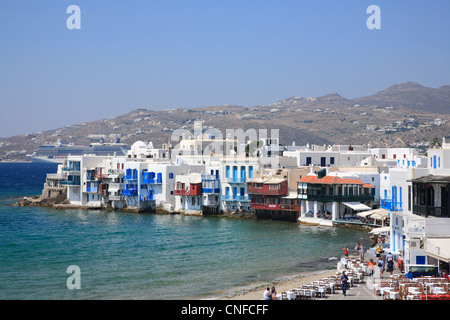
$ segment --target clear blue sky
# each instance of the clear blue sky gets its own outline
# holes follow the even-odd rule
[[[114,117],[138,108],[162,109],[169,108],[232,104],[247,106],[266,105],[291,96],[313,97],[336,92],[347,98],[369,95],[397,83],[413,81],[432,88],[450,83],[450,0],[421,1],[347,0],[343,1],[303,0],[116,0],[56,0],[46,1],[0,0],[0,137],[47,130],[81,122]],[[73,3],[81,8],[81,30],[68,30],[66,8]],[[373,3],[381,8],[381,30],[368,30],[366,8]]]

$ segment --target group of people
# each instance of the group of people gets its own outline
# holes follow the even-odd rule
[[[266,290],[263,295],[263,299],[266,300],[275,300],[277,299],[276,294],[276,290],[274,286],[273,285],[271,290],[268,286],[266,289]]]
[[[363,262],[364,260],[364,244],[359,242],[358,241],[355,247],[356,254]],[[349,255],[349,249],[347,245],[344,245],[346,246],[342,249],[344,251],[344,255],[347,259]]]

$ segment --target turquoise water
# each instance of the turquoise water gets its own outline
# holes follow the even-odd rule
[[[298,273],[335,268],[337,261],[328,258],[342,256],[342,246],[348,244],[350,248],[358,241],[368,242],[367,232],[338,228],[305,226],[287,222],[263,221],[208,217],[193,217],[178,215],[138,214],[92,210],[61,210],[45,208],[11,206],[20,196],[40,194],[46,173],[55,171],[57,166],[37,164],[0,164],[0,299],[179,299],[219,297],[235,288],[269,281]],[[81,271],[81,289],[68,290],[66,282],[70,274],[65,272],[70,265],[78,265]]]

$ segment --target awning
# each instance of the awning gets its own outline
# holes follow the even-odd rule
[[[429,238],[427,239],[426,239],[424,247],[427,254],[428,255],[440,260],[447,262],[450,262],[450,238]]]
[[[297,199],[298,195],[297,197],[297,192],[293,192],[291,190],[288,195],[281,198],[288,199]]]
[[[366,217],[379,212],[384,211],[383,209],[372,209],[374,210],[370,210],[357,213],[358,216],[362,217]]]
[[[369,233],[374,233],[378,234],[385,233],[389,233],[390,231],[390,227],[378,227],[380,228],[375,228],[370,231]]]
[[[343,202],[343,204],[347,206],[356,211],[368,210],[372,209],[371,208],[359,202]]]
[[[389,215],[388,211],[387,211],[383,209],[380,210],[383,210],[376,213],[371,214],[370,218],[376,219],[378,220],[382,220],[386,219]]]

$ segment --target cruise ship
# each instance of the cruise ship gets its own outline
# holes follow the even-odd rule
[[[62,163],[66,159],[68,155],[82,155],[87,154],[108,156],[116,154],[117,156],[126,155],[131,146],[119,142],[111,143],[92,143],[88,146],[78,146],[71,144],[65,144],[58,142],[57,144],[51,145],[42,145],[32,154],[27,156],[31,162],[43,162]]]

